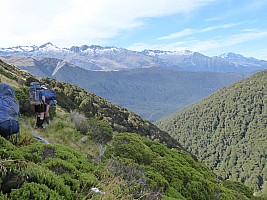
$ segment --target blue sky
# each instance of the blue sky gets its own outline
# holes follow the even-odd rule
[[[267,0],[146,0],[27,0],[0,0],[0,22],[1,26],[0,37],[0,47],[10,47],[22,45],[35,45],[39,46],[45,43],[50,42],[59,47],[66,47],[86,45],[114,46],[139,51],[146,49],[175,51],[186,50],[196,51],[208,56],[215,56],[223,53],[232,52],[244,55],[244,56],[267,60]]]

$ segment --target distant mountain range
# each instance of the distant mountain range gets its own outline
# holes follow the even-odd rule
[[[155,121],[170,114],[207,96],[226,85],[245,78],[255,72],[263,69],[267,67],[267,62],[253,58],[246,58],[238,54],[230,53],[215,57],[209,57],[196,52],[187,51],[171,51],[145,50],[141,52],[133,51],[121,48],[112,47],[90,46],[84,45],[80,47],[74,46],[70,48],[60,48],[50,43],[38,46],[21,46],[9,48],[0,48],[0,59],[27,71],[39,77],[48,77],[74,84],[105,98],[110,101],[126,108],[130,109],[139,115],[151,121]]]
[[[38,47],[36,46],[21,46],[6,48],[0,48],[0,56],[8,56],[29,57],[38,60],[45,58],[55,58],[69,63],[87,70],[110,71],[115,70],[124,70],[140,68],[160,67],[165,68],[186,71],[201,71],[224,72],[243,72],[261,70],[267,67],[267,61],[262,60],[258,60],[254,58],[246,58],[241,55],[232,53],[224,54],[220,56],[210,57],[204,55],[196,52],[192,52],[188,50],[182,51],[163,51],[155,50],[133,51],[122,48],[110,47],[103,47],[94,45],[90,46],[84,45],[80,47],[76,46],[69,48],[59,48],[51,43],[47,43]]]

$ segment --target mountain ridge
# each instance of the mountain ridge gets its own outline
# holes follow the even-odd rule
[[[49,42],[40,46],[21,46],[6,48],[0,48],[0,56],[16,56],[31,57],[39,60],[43,58],[55,58],[63,60],[80,67],[90,70],[100,70],[104,71],[132,69],[136,68],[157,67],[169,68],[177,70],[202,71],[231,72],[240,72],[261,70],[267,67],[267,61],[262,60],[258,60],[254,58],[246,58],[240,55],[236,54],[233,56],[233,53],[223,54],[219,56],[209,57],[197,52],[191,52],[190,50],[178,51],[147,50],[139,51],[132,51],[124,48],[110,47],[102,47],[98,45],[83,45],[79,47],[74,45],[70,48],[60,48]],[[246,60],[246,62],[239,63],[238,60],[233,58],[235,57],[240,59],[241,56],[243,61]],[[230,54],[232,55],[230,60]]]

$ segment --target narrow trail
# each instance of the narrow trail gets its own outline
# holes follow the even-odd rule
[[[50,144],[50,142],[40,136],[35,133],[33,133],[33,137],[37,139],[37,140],[46,144]]]

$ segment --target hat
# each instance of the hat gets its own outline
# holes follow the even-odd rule
[[[44,90],[48,89],[45,85],[41,85],[41,89],[46,89]]]

